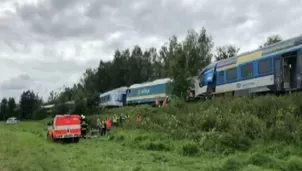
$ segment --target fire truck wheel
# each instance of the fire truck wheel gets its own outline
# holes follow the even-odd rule
[[[76,137],[78,138],[74,138],[74,142],[77,143],[79,142],[80,138]]]

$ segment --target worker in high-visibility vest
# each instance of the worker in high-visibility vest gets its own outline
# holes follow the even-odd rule
[[[105,136],[106,134],[106,124],[105,120],[102,120],[101,123],[101,128],[102,132],[101,130],[101,136]]]
[[[83,138],[86,139],[86,135],[88,127],[88,124],[86,120],[86,118],[82,113],[81,118],[81,133]]]
[[[129,114],[126,114],[125,117],[127,119],[131,118],[130,117]]]
[[[123,126],[123,122],[125,118],[124,114],[122,112],[119,117],[119,125],[122,127]]]
[[[156,97],[155,101],[155,105],[156,107],[160,107],[159,101]]]
[[[99,132],[100,135],[102,131],[101,125],[101,121],[100,118],[97,118],[97,128]]]
[[[113,121],[112,122],[115,127],[119,126],[118,125],[117,121],[118,123],[118,118],[116,114],[113,116]]]
[[[162,104],[162,107],[165,107],[167,104],[169,100],[169,97],[167,95]]]

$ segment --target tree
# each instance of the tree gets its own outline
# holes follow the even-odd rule
[[[64,103],[59,103],[61,104],[57,104],[54,106],[53,113],[54,115],[59,114],[66,114],[70,112],[70,110],[68,106]]]
[[[187,78],[198,75],[201,70],[210,63],[212,56],[213,56],[211,52],[214,44],[210,35],[208,35],[205,28],[202,28],[199,34],[193,30],[189,30],[187,36],[183,42],[178,42],[176,36],[172,36],[170,40],[168,50],[165,55],[166,57],[166,63],[168,70],[169,76],[174,80],[173,85],[173,94],[181,97],[185,96],[190,84],[191,80]]]
[[[226,46],[217,47],[216,50],[215,59],[216,61],[229,58],[237,55],[237,54],[240,49],[235,47],[236,46],[230,45],[224,45]]]
[[[75,99],[75,104],[73,109],[72,112],[73,113],[80,114],[85,113],[86,109],[85,101],[81,99],[77,99],[76,101]]]
[[[2,120],[6,120],[7,118],[7,112],[8,102],[6,98],[4,98],[1,100],[0,111],[0,115]]]
[[[207,65],[211,62],[212,55],[211,51],[213,47],[212,36],[208,35],[205,28],[202,28],[199,34],[194,30],[189,30],[185,39],[182,44],[183,45],[183,49],[186,56],[188,74],[190,77],[198,75],[198,72]]]
[[[34,112],[41,106],[42,102],[42,101],[33,91],[27,90],[28,91],[24,91],[21,95],[19,105],[20,103],[20,118],[26,120],[33,119],[34,115]],[[46,115],[46,113],[43,114]],[[35,117],[37,117],[36,115]]]
[[[53,91],[51,91],[48,98],[48,103],[54,103],[57,98],[57,93]]]
[[[263,47],[271,45],[276,43],[282,41],[282,38],[278,35],[271,35],[273,36],[269,36],[264,44],[261,46],[259,47]]]
[[[198,32],[194,30],[189,30],[184,41],[179,41],[176,36],[172,36],[158,51],[153,47],[143,50],[139,45],[135,45],[132,49],[127,48],[123,50],[117,49],[114,54],[112,61],[103,62],[101,59],[97,68],[88,68],[83,75],[79,83],[74,84],[73,87],[64,87],[63,91],[59,93],[55,96],[51,94],[50,100],[57,104],[58,111],[65,111],[64,107],[59,107],[58,105],[71,100],[75,101],[74,111],[80,111],[91,112],[96,111],[99,94],[119,87],[131,85],[166,77],[172,78],[174,80],[175,88],[174,94],[180,96],[184,95],[188,87],[189,77],[198,75],[201,70],[210,63],[213,56],[212,51],[214,44],[211,37],[204,27]]]
[[[9,98],[8,103],[7,110],[7,114],[8,116],[6,117],[17,117],[15,116],[16,114],[16,108],[17,106],[14,98]]]

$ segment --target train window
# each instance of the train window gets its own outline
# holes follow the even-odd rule
[[[219,83],[223,83],[224,81],[224,71],[220,71],[219,74]]]
[[[242,66],[241,67],[241,77],[244,78],[248,77],[253,76],[253,63],[248,63],[250,64],[246,64]]]
[[[230,68],[232,69],[228,69],[226,72],[226,77],[227,81],[231,81],[236,80],[237,76],[237,72],[236,68]]]
[[[261,74],[267,73],[272,71],[272,58],[268,58],[270,59],[266,59],[258,61],[258,73]]]

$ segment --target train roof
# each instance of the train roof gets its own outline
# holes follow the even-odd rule
[[[161,78],[163,79],[158,79],[153,81],[141,83],[139,84],[135,84],[130,86],[129,89],[134,88],[139,88],[149,86],[161,84],[166,84],[164,83],[170,82],[173,80],[169,78]]]
[[[121,87],[108,91],[104,93],[100,94],[100,97],[106,96],[106,95],[117,92],[123,91],[127,92],[125,91],[129,88],[125,86],[124,86],[122,87]]]

